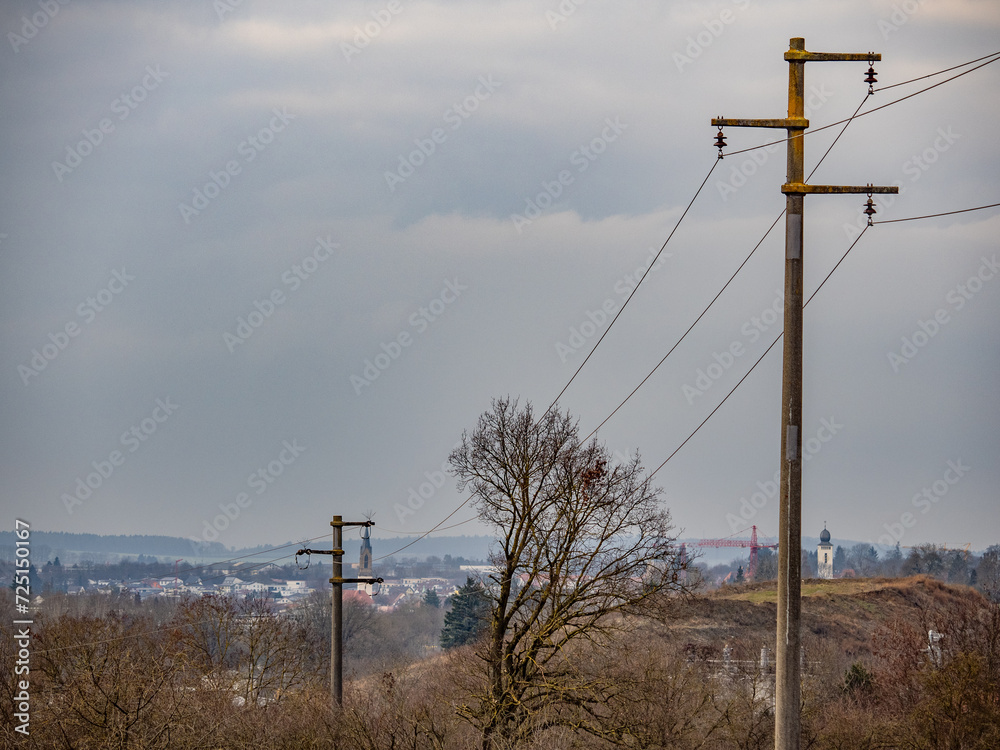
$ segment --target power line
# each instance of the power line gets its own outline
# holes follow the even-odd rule
[[[872,224],[882,224],[917,220],[951,215],[997,207],[1000,203],[996,203],[972,208],[956,210],[928,215],[877,221]]]
[[[244,555],[228,559],[196,566],[191,566],[179,572],[189,573],[193,571],[201,570],[218,565],[223,565],[240,560],[258,556],[289,547],[298,546],[306,542],[310,542],[323,537],[314,537],[316,538],[285,544]]]
[[[932,85],[855,116],[805,131],[800,134],[732,152],[727,153],[726,156],[731,156],[783,143],[796,138],[803,138],[807,135],[811,135],[849,121],[855,117],[865,116],[894,105],[954,80],[994,62],[1000,61],[1000,53],[994,53],[998,56],[987,56],[992,58],[982,64]],[[961,67],[972,63],[966,63],[957,67]],[[943,71],[929,75],[936,75]]]
[[[373,558],[373,562],[387,558],[399,553],[412,546],[428,536],[432,533],[440,529],[442,524],[456,514],[460,509],[464,507],[472,500],[473,496],[470,495],[440,522],[429,530],[407,544],[391,553],[379,557]],[[455,524],[456,526],[462,524]],[[475,519],[469,519],[470,521]]]
[[[294,557],[294,554],[286,554],[274,559],[248,566],[239,571],[245,574],[253,570],[271,565],[279,561]],[[221,573],[217,575],[201,578],[202,582],[216,580],[220,578],[224,579],[231,574]],[[326,538],[327,534],[322,536],[302,542],[313,541],[320,538]]]
[[[721,401],[672,453],[649,475],[650,479],[663,468],[697,433],[721,407],[743,382],[783,336],[783,331],[774,340],[743,376]],[[862,231],[803,305],[803,309],[808,305],[841,263],[851,251],[868,229],[867,224]]]
[[[601,336],[546,410],[540,419],[549,413],[569,387],[586,364],[609,332],[656,263],[707,182],[718,163],[716,159],[664,242],[659,250]],[[441,528],[440,526],[471,501],[474,496],[470,495],[438,524],[409,543],[389,554],[372,559],[374,561],[381,560],[399,553],[410,547]],[[475,519],[470,519],[455,525],[463,524]]]
[[[373,527],[388,533],[406,534],[404,535],[411,536],[416,534],[429,533],[412,530],[402,530],[390,529],[377,524]],[[458,527],[475,520],[475,518],[471,518],[447,526],[437,527],[432,530],[442,531]]]
[[[932,73],[905,81],[877,88],[875,91],[881,91],[904,85],[945,73],[986,59],[1000,55],[999,51],[973,60]]]
[[[807,177],[805,182],[809,181],[829,154],[853,120],[857,117],[861,109],[867,101],[868,97],[872,96],[872,92],[868,92],[862,100],[855,112],[848,118],[843,128],[837,135]]]
[[[739,273],[761,245],[783,216],[783,210],[755,246],[708,304],[657,364],[652,369],[633,389],[617,407],[586,437],[585,441],[597,433],[630,399],[652,376],[657,370],[676,349],[708,311]]]
[[[540,419],[545,417],[551,410],[569,387],[586,364],[624,311],[646,277],[654,267],[660,256],[684,219],[720,160],[716,159],[698,188],[681,215],[665,241],[628,296],[605,330],[563,388],[545,411]]]
[[[782,210],[774,221],[755,246],[718,292],[671,348],[643,379],[608,416],[586,437],[585,441],[598,432],[652,376],[656,371],[677,348],[737,276],[784,215],[786,211]],[[861,109],[870,94],[866,94],[853,115],[846,122],[841,130],[814,167],[806,179],[811,179]]]

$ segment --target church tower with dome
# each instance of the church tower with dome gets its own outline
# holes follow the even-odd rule
[[[831,536],[824,523],[824,528],[820,536],[820,542],[817,549],[817,574],[820,579],[831,579],[834,577],[833,572],[833,562],[834,550],[833,546],[830,542]]]

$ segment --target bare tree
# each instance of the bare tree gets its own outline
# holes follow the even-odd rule
[[[871,577],[877,572],[879,564],[878,553],[873,546],[867,543],[857,543],[849,551],[847,555],[847,565],[855,570],[858,575],[862,577]]]
[[[185,603],[178,614],[174,636],[177,644],[200,679],[203,686],[230,694],[243,705],[254,705],[281,698],[286,691],[304,686],[315,674],[310,665],[318,643],[305,626],[287,617],[271,612],[266,601],[259,599],[238,599],[226,597],[208,596]]]
[[[1000,602],[1000,545],[991,545],[982,556],[976,570],[977,574],[977,585],[993,602]]]
[[[553,409],[536,421],[530,403],[519,409],[516,401],[500,398],[480,419],[474,432],[465,434],[449,460],[461,488],[471,490],[479,517],[498,534],[489,586],[493,613],[480,653],[486,665],[486,687],[462,713],[481,730],[483,750],[489,750],[551,726],[566,725],[613,741],[622,731],[605,707],[616,686],[610,680],[587,670],[579,661],[587,651],[570,647],[582,640],[591,648],[601,648],[609,631],[624,624],[626,615],[642,611],[686,586],[673,526],[637,456],[616,466],[608,450],[594,441],[585,445],[579,441],[577,422]]]
[[[742,750],[764,750],[773,746],[774,741],[773,690],[773,680],[753,657],[752,651],[749,659],[737,659],[740,664],[736,667],[731,687],[721,707],[721,737],[724,747]],[[737,654],[742,656],[742,649],[736,649]]]
[[[295,609],[294,618],[304,626],[307,636],[314,645],[314,653],[311,660],[314,673],[322,680],[329,681],[331,641],[331,590],[314,591]],[[350,596],[343,601],[342,618],[342,643],[346,660],[353,667],[357,667],[358,655],[365,652],[366,641],[371,640],[380,626],[380,614],[373,605]]]
[[[43,628],[34,641],[36,648],[32,658],[33,710],[31,732],[38,747],[180,747],[188,735],[193,719],[191,709],[183,703],[185,697],[178,683],[178,662],[148,617],[110,613],[102,617],[67,616],[51,621],[43,618]]]

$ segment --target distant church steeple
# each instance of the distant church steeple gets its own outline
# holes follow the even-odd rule
[[[370,532],[368,527],[362,527],[361,533],[362,539],[358,576],[361,577],[373,577],[372,562],[372,549],[370,541]]]
[[[833,546],[830,542],[831,536],[824,522],[824,528],[820,535],[820,542],[817,548],[817,574],[820,579],[833,579]]]

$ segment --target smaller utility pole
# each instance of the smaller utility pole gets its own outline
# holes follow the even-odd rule
[[[330,524],[332,528],[332,550],[322,550],[300,549],[295,554],[332,554],[332,575],[330,582],[333,586],[331,612],[331,681],[330,686],[332,702],[337,706],[342,706],[342,637],[343,583],[382,583],[383,579],[379,577],[351,578],[342,578],[343,564],[342,531],[344,526],[371,527],[375,523],[370,520],[362,522],[344,522],[341,515],[334,515]]]

